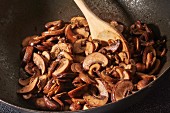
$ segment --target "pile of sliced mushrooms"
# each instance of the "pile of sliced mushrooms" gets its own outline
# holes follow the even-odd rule
[[[38,109],[44,110],[65,111],[69,110],[73,111],[90,109],[96,107],[104,105],[111,102],[113,103],[135,93],[148,85],[148,84],[156,79],[156,75],[160,70],[162,62],[165,57],[167,49],[166,48],[166,41],[164,38],[155,36],[150,28],[145,24],[137,21],[132,25],[129,28],[113,20],[110,24],[123,34],[128,43],[131,58],[128,64],[126,61],[127,57],[126,53],[122,49],[122,42],[119,40],[113,40],[111,39],[107,42],[103,42],[99,40],[92,40],[88,24],[84,17],[73,17],[70,22],[65,22],[61,20],[45,23],[45,30],[41,35],[29,36],[24,39],[22,43],[21,59],[22,59],[21,67],[22,73],[18,83],[23,87],[16,92],[27,100],[33,102]]]

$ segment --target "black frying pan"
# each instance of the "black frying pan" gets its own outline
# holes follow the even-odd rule
[[[0,63],[0,108],[2,112],[10,112],[9,107],[16,111],[27,112],[34,112],[34,108],[16,94],[16,91],[19,87],[18,83],[20,62],[19,55],[21,48],[20,44],[22,40],[26,36],[40,33],[43,29],[46,22],[61,19],[68,21],[72,16],[83,15],[74,3],[73,0],[9,0],[0,0]],[[166,36],[168,40],[167,44],[170,49],[170,31],[169,33],[170,25],[170,1],[166,0],[103,0],[87,0],[87,3],[94,13],[103,19],[107,21],[112,20],[120,21],[126,25],[129,25],[136,20],[141,20],[144,22],[151,24],[158,36],[159,35]],[[151,86],[155,87],[161,84],[161,80],[166,83],[165,76],[168,73],[164,73],[170,66],[170,51],[168,51],[167,56],[167,61],[164,65],[160,72],[158,79],[147,87],[133,95],[118,102],[112,104],[108,104],[104,106],[97,108],[80,112],[85,112],[90,113],[94,112],[98,113],[102,112],[104,113],[121,111],[131,105],[135,103],[142,98],[144,98],[145,94],[152,88]],[[134,108],[130,108],[132,112]],[[158,27],[158,25],[160,29],[160,33]],[[7,106],[7,110],[4,106]],[[47,113],[46,111],[42,113]],[[156,87],[158,88],[162,86]],[[5,109],[6,111],[2,111]]]

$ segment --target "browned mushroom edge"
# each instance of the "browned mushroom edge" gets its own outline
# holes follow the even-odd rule
[[[121,40],[116,40],[110,39],[106,42],[92,39],[87,21],[84,17],[73,17],[68,23],[61,20],[45,23],[45,31],[43,31],[41,35],[35,35],[26,37],[22,42],[21,61],[22,59],[21,68],[27,73],[22,73],[25,77],[20,77],[18,82],[22,88],[16,91],[26,100],[32,100],[37,108],[36,109],[58,111],[69,111],[85,110],[104,105],[111,102],[113,103],[122,99],[148,86],[148,84],[155,80],[163,63],[162,60],[166,55],[166,40],[160,36],[160,39],[155,39],[153,32],[147,25],[138,21],[131,25],[129,29],[125,26],[116,21],[112,21],[111,25],[120,31],[125,38],[130,49],[130,54],[131,58],[127,64],[127,59],[128,57],[125,51],[122,51],[122,44]]]

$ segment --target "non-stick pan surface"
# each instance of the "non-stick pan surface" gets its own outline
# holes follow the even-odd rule
[[[82,15],[80,11],[74,3],[73,0],[9,0],[0,0],[0,64],[0,108],[0,112],[10,112],[9,108],[15,109],[15,111],[21,111],[34,112],[28,109],[35,109],[30,105],[24,101],[16,94],[16,90],[19,88],[18,81],[20,71],[19,70],[20,64],[19,53],[21,49],[20,43],[24,37],[40,33],[43,29],[46,22],[52,21],[60,19],[67,21],[73,16]],[[170,49],[170,11],[170,1],[166,0],[87,0],[88,5],[94,12],[97,15],[106,21],[113,20],[119,21],[127,25],[129,25],[136,20],[141,20],[151,25],[154,29],[157,35],[166,36],[168,41],[167,42],[168,48]],[[167,56],[167,61],[160,72],[158,80],[149,86],[136,94],[116,103],[108,105],[87,111],[88,113],[93,112],[116,112],[125,108],[134,103],[144,97],[143,104],[135,105],[125,111],[129,113],[135,111],[139,113],[142,109],[142,106],[146,108],[149,102],[154,104],[151,105],[158,105],[159,96],[167,107],[170,96],[169,89],[170,91],[169,85],[167,85],[169,78],[165,76],[169,73],[163,74],[170,66],[170,51],[168,51]],[[153,92],[148,93],[149,96],[143,97],[152,88],[150,86],[154,86]],[[156,109],[155,113],[159,113]],[[138,106],[141,109],[137,110]],[[3,106],[7,106],[8,110],[7,108]],[[157,109],[160,107],[155,107]],[[155,96],[155,98],[151,98]]]

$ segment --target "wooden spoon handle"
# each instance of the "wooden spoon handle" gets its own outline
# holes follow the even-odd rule
[[[87,20],[95,19],[96,21],[96,17],[98,19],[100,18],[96,16],[90,9],[87,5],[84,0],[74,0],[74,1],[83,13]]]

